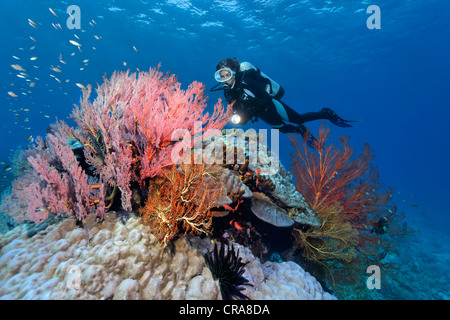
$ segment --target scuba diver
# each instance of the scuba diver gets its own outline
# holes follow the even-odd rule
[[[325,119],[340,127],[351,127],[350,122],[354,122],[354,120],[344,120],[329,108],[324,108],[317,112],[298,113],[280,100],[284,94],[284,89],[277,83],[271,79],[249,62],[244,62],[240,63],[236,58],[225,58],[217,64],[216,69],[215,78],[219,83],[209,91],[216,91],[223,90],[225,98],[229,104],[235,101],[233,106],[234,112],[230,120],[235,124],[245,124],[250,120],[255,123],[259,118],[274,128],[279,130],[283,133],[300,133],[304,141],[313,149],[316,139],[302,123],[316,120]],[[222,88],[216,88],[221,84]],[[290,122],[295,124],[288,124],[285,122]]]

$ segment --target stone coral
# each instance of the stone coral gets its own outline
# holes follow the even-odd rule
[[[214,247],[210,240],[192,236],[183,237],[175,241],[171,251],[164,251],[149,227],[143,224],[141,218],[132,216],[125,224],[112,211],[101,225],[94,221],[94,216],[88,216],[83,229],[76,227],[72,217],[51,226],[30,238],[27,234],[27,225],[22,225],[0,236],[0,299],[173,299],[221,299],[219,284],[206,266],[203,255]],[[251,299],[331,299],[335,297],[324,292],[319,283],[294,263],[266,263],[262,265],[259,259],[255,258],[248,249],[238,244],[234,244],[245,267],[244,277],[252,284],[242,292]]]

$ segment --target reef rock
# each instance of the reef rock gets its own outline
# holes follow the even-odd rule
[[[252,201],[251,211],[260,219],[273,225],[279,227],[290,227],[294,224],[294,220],[290,218],[288,214],[282,209],[276,206],[268,197],[261,193],[256,193],[255,191]]]
[[[222,174],[222,179],[224,187],[227,193],[232,194],[234,194],[240,191],[244,191],[242,198],[252,198],[253,194],[251,190],[245,185],[239,177],[239,174],[232,170],[225,168],[225,171],[223,175]],[[230,202],[225,204],[227,204],[231,203],[231,199],[227,198]]]
[[[245,132],[234,129],[224,130],[223,136],[216,136],[203,144],[203,157],[210,155],[214,149],[215,161],[221,160],[226,172],[223,176],[225,190],[227,194],[235,194],[239,191],[244,192],[241,197],[245,199],[251,199],[253,213],[262,220],[279,227],[287,227],[297,223],[316,227],[320,226],[320,221],[310,209],[301,193],[296,190],[291,173],[284,168],[277,155],[269,151],[264,136],[252,131]],[[263,201],[259,198],[253,197],[256,192],[266,194],[271,199]],[[256,186],[248,187],[245,182],[257,180]],[[225,195],[222,203],[229,204],[233,201]],[[216,155],[223,153],[222,160]]]

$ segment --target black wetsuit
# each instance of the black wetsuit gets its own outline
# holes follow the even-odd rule
[[[261,75],[259,69],[251,69],[237,72],[235,86],[231,88],[225,85],[224,88],[224,94],[228,103],[235,101],[233,108],[241,117],[241,124],[246,124],[249,120],[256,121],[260,118],[274,128],[278,129],[283,133],[301,133],[304,138],[311,135],[303,123],[310,121],[322,119],[326,119],[331,121],[338,126],[338,121],[346,121],[337,116],[331,109],[325,108],[317,112],[298,113],[280,100],[285,90],[280,90],[274,97],[268,93],[272,90],[270,81]],[[297,125],[288,124],[284,122],[290,122]]]

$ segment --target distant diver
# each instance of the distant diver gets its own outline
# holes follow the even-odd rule
[[[300,133],[307,144],[313,148],[316,140],[303,123],[316,120],[325,119],[340,127],[351,127],[350,122],[354,122],[354,120],[344,120],[332,110],[328,108],[324,108],[317,112],[298,113],[280,100],[284,94],[284,88],[270,78],[249,62],[240,62],[235,58],[225,58],[216,65],[215,78],[219,83],[210,90],[213,91],[223,90],[225,98],[229,104],[235,101],[233,106],[234,112],[231,121],[235,124],[245,124],[251,119],[253,123],[260,118],[272,127],[279,130],[283,133]],[[294,123],[295,125],[285,123],[284,121]],[[222,88],[216,88],[221,84]]]

